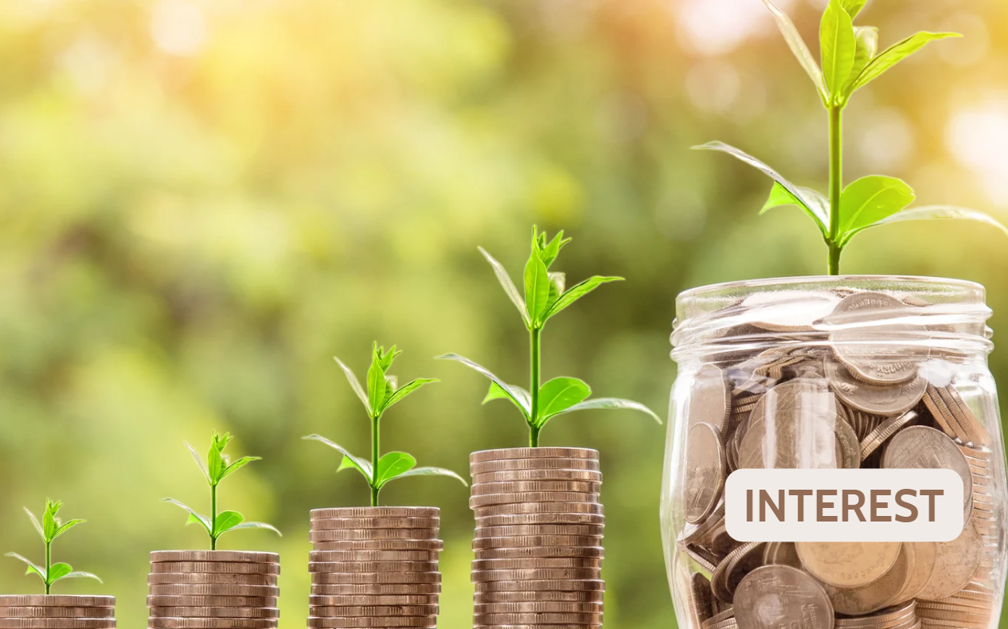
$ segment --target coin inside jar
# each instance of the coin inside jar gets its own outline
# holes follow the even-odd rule
[[[876,415],[898,415],[911,409],[923,398],[926,388],[926,380],[919,376],[907,381],[887,386],[874,385],[854,378],[846,368],[834,360],[827,360],[826,365],[826,372],[831,388],[840,400],[859,410]]]
[[[746,575],[736,588],[733,601],[735,616],[739,629],[777,629],[783,627],[790,629],[832,629],[834,622],[833,608],[824,590],[811,576],[793,567],[780,565],[758,567]]]
[[[731,409],[731,396],[728,384],[723,372],[717,366],[708,364],[701,368],[695,375],[686,411],[690,427],[700,423],[707,423],[721,431]]]
[[[718,503],[724,483],[726,469],[724,451],[719,431],[715,426],[707,423],[699,423],[690,427],[687,438],[686,470],[685,481],[685,516],[688,523],[699,523],[709,516]]]
[[[859,587],[840,588],[824,582],[823,586],[836,612],[847,615],[865,615],[882,609],[892,604],[914,568],[913,548],[903,544],[897,544],[899,552],[895,562],[881,577]]]
[[[952,469],[962,478],[964,490],[964,509],[968,514],[972,507],[972,475],[969,464],[962,452],[950,438],[939,430],[924,426],[911,426],[901,430],[889,439],[882,456],[882,467],[893,469]]]
[[[901,550],[901,544],[897,542],[797,542],[795,546],[803,567],[819,580],[827,584],[843,588],[854,588],[869,585],[880,578],[893,567]]]

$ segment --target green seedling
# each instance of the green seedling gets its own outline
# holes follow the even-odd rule
[[[281,535],[280,531],[266,523],[246,521],[241,513],[232,510],[218,511],[218,487],[222,480],[253,461],[260,460],[262,457],[246,456],[232,462],[223,452],[232,438],[229,433],[219,434],[215,430],[212,434],[212,441],[205,462],[191,445],[186,444],[200,470],[209,484],[211,493],[211,514],[207,516],[198,513],[183,503],[172,498],[164,498],[163,501],[176,505],[189,513],[187,524],[197,523],[205,529],[210,538],[211,550],[216,550],[218,538],[226,532],[243,529],[266,529]]]
[[[725,152],[756,168],[774,180],[773,188],[760,213],[782,206],[797,206],[816,224],[828,248],[828,270],[831,275],[839,274],[841,254],[854,236],[869,228],[903,221],[937,219],[963,219],[981,222],[996,227],[1008,235],[1008,229],[988,215],[979,211],[955,206],[937,205],[908,207],[915,199],[914,190],[899,178],[877,175],[864,176],[844,187],[842,177],[842,132],[843,112],[853,94],[932,41],[961,36],[956,33],[917,32],[878,53],[878,28],[871,26],[854,25],[854,20],[865,5],[865,0],[830,0],[821,19],[820,30],[821,68],[817,63],[788,16],[769,0],[762,0],[773,16],[787,44],[811,79],[828,114],[829,150],[829,188],[827,197],[812,189],[794,185],[766,164],[738,149],[720,142],[713,142],[693,148]]]
[[[42,522],[25,506],[25,511],[44,542],[45,548],[45,567],[38,566],[23,556],[12,552],[6,555],[18,559],[28,566],[26,575],[34,574],[42,580],[45,586],[45,594],[50,594],[52,585],[59,580],[70,578],[91,578],[101,582],[101,579],[92,573],[73,570],[70,564],[63,562],[52,563],[52,545],[54,540],[73,527],[86,521],[81,519],[73,519],[63,522],[56,516],[62,505],[61,500],[54,501],[47,499]]]
[[[594,276],[565,289],[565,274],[558,272],[550,272],[549,268],[569,239],[564,239],[562,230],[549,242],[545,232],[541,234],[533,226],[530,258],[524,268],[524,300],[503,266],[482,248],[478,249],[491,265],[500,284],[521,315],[530,337],[530,387],[528,391],[518,386],[507,383],[479,364],[456,354],[446,354],[437,358],[460,362],[491,380],[490,389],[482,403],[498,399],[507,399],[517,407],[528,424],[530,446],[538,447],[540,433],[545,424],[555,416],[576,411],[594,409],[630,409],[645,412],[661,424],[660,418],[644,405],[633,401],[615,398],[588,399],[591,394],[591,388],[583,381],[573,377],[556,377],[540,385],[540,363],[542,332],[546,322],[604,283],[623,280],[619,277]]]
[[[372,361],[367,373],[367,387],[366,391],[350,368],[338,358],[334,358],[345,374],[348,381],[367,411],[371,425],[371,461],[354,455],[342,446],[322,436],[315,434],[303,438],[321,442],[341,453],[343,457],[337,471],[354,468],[364,477],[370,488],[371,506],[378,506],[380,490],[389,482],[402,478],[420,476],[447,476],[460,480],[464,486],[468,486],[465,480],[453,471],[435,467],[416,467],[416,459],[406,452],[390,452],[380,455],[380,425],[383,414],[392,406],[424,386],[439,380],[427,378],[417,378],[400,387],[396,377],[387,373],[393,361],[400,353],[394,345],[387,352],[375,342],[373,346]]]

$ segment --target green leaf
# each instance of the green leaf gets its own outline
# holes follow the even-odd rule
[[[367,395],[357,378],[350,368],[343,363],[339,358],[334,357],[334,359],[344,372],[352,388],[367,410],[369,415],[372,415],[372,408]]]
[[[795,196],[787,189],[775,181],[768,199],[760,211],[761,215],[773,208],[793,205],[798,207],[812,219],[825,238],[828,232],[826,225],[829,220],[828,200],[824,196],[812,189],[798,187],[797,190],[801,192],[804,198],[799,198]],[[810,203],[806,205],[806,198]]]
[[[25,574],[34,574],[40,577],[44,583],[47,579],[44,568],[36,565],[28,559],[16,553],[9,552],[5,555],[19,560],[27,565],[27,570]]]
[[[844,245],[848,239],[847,234],[856,232],[887,217],[900,211],[912,202],[915,197],[913,190],[904,182],[896,178],[881,176],[867,176],[852,182],[842,192],[840,207],[840,245]]]
[[[371,483],[372,473],[371,463],[366,460],[357,458],[344,448],[338,444],[317,434],[307,436],[303,438],[306,440],[313,440],[321,442],[330,447],[335,449],[345,456],[344,457],[337,471],[341,471],[348,467],[352,467],[358,470]]]
[[[275,532],[277,535],[282,537],[282,533],[278,529],[271,525],[260,522],[249,521],[247,522],[243,522],[231,528],[231,531],[243,529],[263,529]]]
[[[571,239],[563,239],[563,232],[561,229],[549,243],[542,248],[540,256],[547,269],[556,258],[559,252]],[[545,232],[543,236],[545,239]]]
[[[563,377],[558,377],[550,380],[541,386],[539,396],[539,410],[537,418],[537,424],[542,425],[551,417],[585,400],[591,393],[590,387],[585,383],[577,378]]]
[[[171,498],[164,498],[161,502],[167,502],[181,508],[189,513],[189,517],[187,521],[187,525],[191,523],[197,523],[203,526],[211,536],[213,533],[210,518],[202,515],[198,513],[183,503]]]
[[[379,488],[390,480],[391,480],[415,467],[416,461],[414,457],[404,452],[390,452],[385,454],[379,459],[377,467],[377,484]]]
[[[616,398],[595,398],[575,405],[565,409],[557,415],[578,411],[600,409],[623,409],[636,410],[647,414],[660,424],[662,423],[660,418],[652,411],[647,407],[634,401]]]
[[[840,4],[852,19],[856,17],[866,3],[866,0],[841,0]]]
[[[223,436],[213,433],[212,436],[212,443],[208,451],[207,458],[207,466],[211,485],[215,485],[219,480],[221,475],[226,467],[226,463],[223,456],[223,450],[229,440],[229,436],[226,432]]]
[[[44,530],[42,526],[35,515],[26,507],[23,508],[29,517],[34,527],[43,539],[45,539],[45,534]]]
[[[821,20],[820,29],[820,41],[823,77],[832,102],[837,103],[842,95],[842,89],[847,82],[854,64],[856,47],[854,31],[851,17],[841,4],[841,0],[830,0]]]
[[[952,37],[962,37],[957,33],[941,33],[919,32],[888,48],[871,60],[855,81],[852,87],[851,92],[861,88],[885,72],[897,63],[913,54],[932,41]]]
[[[544,321],[554,316],[571,305],[579,299],[591,292],[604,283],[624,280],[620,277],[607,276],[593,276],[573,286],[565,292],[551,305],[546,313],[543,317]]]
[[[517,385],[508,385],[510,391],[505,391],[495,382],[491,382],[488,392],[481,404],[485,404],[490,401],[498,399],[506,399],[516,405],[524,414],[526,410],[531,408],[531,397],[528,391]]]
[[[368,395],[370,406],[373,410],[372,417],[380,415],[380,411],[385,397],[385,393],[387,385],[385,378],[385,373],[382,367],[383,359],[376,342],[374,346],[372,362],[367,373]]]
[[[996,228],[1008,237],[1008,227],[987,214],[976,210],[954,206],[938,205],[932,205],[906,209],[881,220],[848,233],[845,240],[849,241],[854,235],[868,228],[889,224],[902,222],[924,220],[968,220],[985,224]]]
[[[218,480],[218,482],[223,479],[232,474],[246,465],[254,461],[261,460],[261,457],[255,456],[245,456],[229,464],[224,470]]]
[[[94,574],[89,572],[79,571],[74,571],[67,574],[62,578],[87,578],[94,579],[100,583],[104,583],[98,576]]]
[[[560,272],[555,273],[551,272],[549,275],[550,284],[547,302],[550,307],[552,306],[564,291],[565,287],[565,274]]]
[[[427,378],[419,378],[411,381],[396,390],[388,398],[382,409],[383,412],[393,405],[400,401],[410,394],[427,384],[439,382],[439,379]]]
[[[53,536],[54,540],[71,528],[86,521],[82,519],[72,519],[64,523],[63,523],[58,527]]]
[[[778,27],[790,49],[808,75],[812,80],[824,104],[828,101],[829,95],[824,80],[823,74],[801,36],[787,15],[777,7],[769,0],[762,0],[775,19]]]
[[[521,314],[523,320],[528,327],[531,323],[528,316],[526,305],[521,295],[512,281],[505,268],[486,251],[481,246],[478,249],[491,265],[499,282],[512,302]]]
[[[866,26],[854,27],[856,47],[853,66],[842,91],[842,97],[845,102],[853,91],[854,84],[857,78],[877,52],[878,42],[878,27]]]
[[[542,316],[549,306],[548,298],[550,289],[550,283],[548,271],[545,264],[534,251],[530,257],[525,267],[524,276],[525,298],[528,315],[533,327],[538,326],[542,320]]]
[[[188,448],[198,467],[208,481],[212,483],[212,478],[205,462],[204,462],[199,454],[190,444],[186,443],[186,447]]]
[[[771,178],[780,186],[801,202],[800,206],[814,220],[822,233],[827,235],[829,222],[828,207],[822,207],[813,199],[809,195],[809,189],[796,186],[760,160],[736,148],[723,143],[715,141],[702,145],[692,147],[697,150],[712,150],[726,153],[759,170]]]
[[[437,356],[436,359],[452,360],[463,364],[480,373],[489,379],[498,386],[501,390],[521,411],[527,422],[530,418],[531,414],[530,398],[527,392],[522,391],[516,387],[509,385],[482,366],[468,359],[453,353]]]
[[[69,564],[62,562],[58,562],[51,565],[47,576],[47,582],[51,584],[62,578],[66,577],[74,571]]]
[[[227,531],[232,529],[240,524],[244,521],[244,517],[238,512],[231,510],[227,510],[218,514],[214,523],[215,529],[213,535],[215,538]]]
[[[47,542],[51,542],[55,535],[58,525],[56,515],[63,504],[59,501],[51,501],[47,498],[46,507],[43,517],[43,524],[44,538]]]
[[[468,487],[467,481],[455,472],[447,469],[427,466],[428,467],[417,467],[399,475],[393,480],[409,477],[422,476],[442,476],[454,478],[460,481],[464,486]]]

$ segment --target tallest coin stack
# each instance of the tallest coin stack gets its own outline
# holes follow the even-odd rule
[[[541,447],[474,452],[469,459],[473,481],[470,505],[476,516],[472,578],[475,585],[474,628],[549,625],[569,628],[602,626],[604,585],[601,572],[604,513],[598,497],[602,480],[597,450]]]

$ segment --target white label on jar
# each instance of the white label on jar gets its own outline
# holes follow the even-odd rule
[[[817,542],[840,541],[848,542],[919,541],[947,542],[959,537],[964,525],[963,480],[954,471],[946,469],[741,469],[730,474],[724,487],[726,532],[737,541],[798,541]]]

